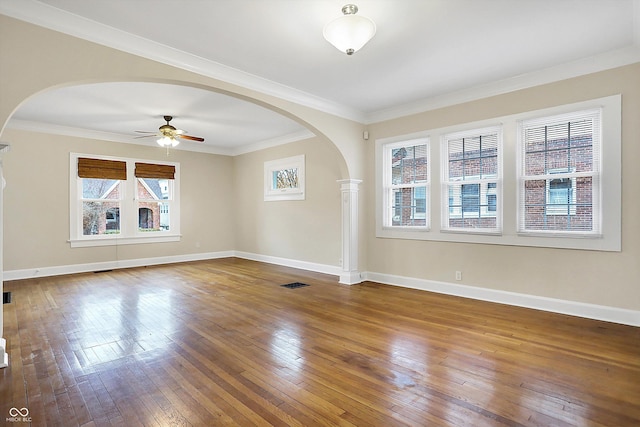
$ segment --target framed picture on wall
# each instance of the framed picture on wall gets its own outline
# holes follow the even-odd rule
[[[305,155],[300,155],[271,161],[264,162],[264,183],[265,187],[264,196],[264,201],[291,200],[305,200]]]

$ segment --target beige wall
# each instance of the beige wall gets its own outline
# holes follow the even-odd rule
[[[364,147],[359,144],[364,126],[356,122],[257,91],[140,57],[0,15],[0,68],[2,76],[0,80],[0,129],[4,128],[16,108],[24,101],[42,91],[61,86],[110,81],[147,81],[190,86],[225,94],[264,106],[298,122],[326,141],[336,146],[344,158],[340,165],[343,178],[353,177],[360,178],[364,172],[362,159]]]
[[[312,138],[306,140],[238,156],[234,158],[235,170],[235,195],[237,216],[236,249],[240,251],[335,266],[340,266],[341,248],[341,223],[340,186],[336,181],[341,179],[340,166],[342,160],[338,151],[331,145],[318,138]],[[305,154],[306,199],[298,201],[264,201],[264,162],[300,155]]]
[[[235,157],[171,150],[168,158],[165,149],[8,129],[4,135],[11,144],[11,150],[4,160],[4,173],[8,184],[5,191],[4,222],[4,269],[8,271],[70,266],[74,265],[238,250],[249,253],[333,266],[340,266],[341,244],[340,187],[338,183],[344,163],[337,148],[318,137]],[[172,243],[146,244],[82,248],[69,248],[69,152],[179,162],[181,174],[181,242]],[[306,160],[306,199],[302,201],[279,201],[267,202],[263,200],[263,162],[292,156],[304,153]]]
[[[233,161],[231,157],[176,150],[171,150],[168,158],[165,149],[128,144],[13,130],[6,130],[2,137],[11,142],[11,151],[4,156],[4,172],[7,184],[4,194],[4,271],[159,257],[204,253],[233,250],[235,245],[235,216],[233,210],[234,191],[233,186]],[[69,152],[179,162],[181,171],[181,229],[182,237],[181,242],[82,248],[69,248]]]
[[[0,126],[4,127],[19,104],[37,92],[61,85],[105,81],[156,81],[195,86],[231,94],[268,106],[310,127],[319,137],[301,143],[307,156],[308,198],[305,202],[262,202],[262,162],[298,154],[300,147],[293,144],[233,158],[196,153],[174,152],[182,167],[183,240],[179,243],[120,247],[70,249],[68,245],[68,152],[76,151],[127,157],[164,158],[164,152],[140,146],[14,131],[2,128],[1,139],[12,144],[12,151],[4,156],[5,173],[8,183],[4,211],[4,270],[9,270],[227,250],[231,249],[337,266],[340,255],[340,196],[336,178],[362,178],[360,270],[452,282],[455,269],[463,271],[463,284],[583,302],[640,310],[640,222],[635,219],[640,207],[637,186],[640,177],[635,162],[640,156],[640,64],[370,125],[370,139],[366,146],[361,139],[363,125],[268,95],[175,68],[0,16],[0,57],[3,77],[0,82]],[[375,238],[374,140],[383,138],[611,95],[622,93],[623,113],[623,165],[622,252],[616,253],[388,239]],[[38,175],[52,168],[54,177],[33,178],[24,168],[28,161],[34,161]],[[37,208],[47,203],[49,210],[43,219]],[[198,183],[208,181],[204,196]],[[340,160],[336,149],[327,149],[333,142],[341,152]],[[225,185],[232,176],[232,186]]]
[[[375,212],[374,180],[375,176],[375,139],[384,138],[523,112],[622,93],[622,225],[622,252],[609,252],[457,243],[376,238],[374,214],[367,217],[367,266],[369,271],[446,282],[454,282],[454,271],[463,271],[463,280],[460,284],[533,295],[635,310],[640,310],[640,222],[636,218],[640,208],[640,199],[637,184],[640,180],[640,170],[636,165],[640,151],[640,63],[629,66],[432,111],[370,125],[371,138],[366,157],[368,167],[366,193],[368,211]]]

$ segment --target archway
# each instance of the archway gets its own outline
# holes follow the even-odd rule
[[[0,139],[5,138],[5,128],[11,117],[21,103],[43,91],[58,87],[86,82],[131,81],[150,81],[188,85],[225,94],[263,106],[293,119],[312,131],[323,141],[336,147],[341,156],[340,163],[342,179],[363,178],[365,169],[364,152],[362,137],[364,126],[359,123],[289,101],[236,84],[223,81],[195,72],[170,66],[30,24],[2,15],[0,19],[0,37],[3,49],[3,77],[0,81],[0,120],[1,128]],[[346,198],[351,205],[346,211],[351,219],[357,211],[357,202],[352,198]],[[348,268],[352,270],[355,264],[351,261]],[[347,229],[353,231],[353,221]],[[342,256],[353,261],[353,256]],[[353,242],[353,233],[348,239]],[[0,332],[2,327],[0,311]]]

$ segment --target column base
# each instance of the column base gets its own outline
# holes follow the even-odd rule
[[[340,275],[339,283],[342,284],[352,285],[361,283],[365,280],[362,273],[358,271],[352,271],[348,272],[342,272]]]

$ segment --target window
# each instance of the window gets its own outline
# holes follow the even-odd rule
[[[375,141],[375,156],[376,238],[386,238],[611,251],[621,251],[621,184],[622,106],[620,94],[606,97],[507,115],[474,122],[426,130],[407,135],[388,136]],[[412,148],[425,145],[425,178],[421,182],[418,171],[412,172]],[[440,178],[440,185],[432,185],[431,172]]]
[[[300,155],[287,158],[270,161],[264,163],[264,201],[290,200],[305,200],[305,155]]]
[[[72,153],[71,157],[70,210],[70,240],[72,247],[137,243],[153,237],[153,241],[179,241],[178,190],[178,164],[170,163],[145,163],[130,159],[98,158]]]
[[[442,160],[443,205],[442,230],[493,232],[499,232],[501,227],[498,206],[498,183],[501,179],[501,128],[495,127],[445,135],[442,139],[442,153],[446,153]]]
[[[598,234],[600,221],[600,133],[601,111],[597,109],[548,117],[520,122],[520,151],[522,158],[519,213],[519,233],[533,232],[551,234],[566,233],[581,235]]]
[[[389,144],[384,147],[385,165],[384,181],[385,193],[385,227],[397,227],[428,228],[429,224],[428,206],[429,184],[428,151],[428,140],[418,140]]]

